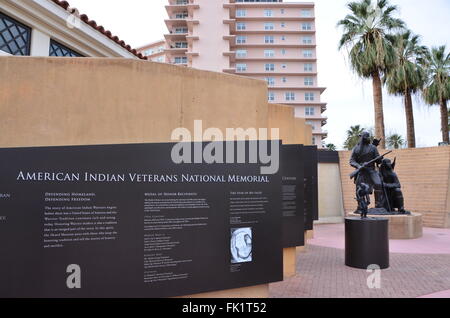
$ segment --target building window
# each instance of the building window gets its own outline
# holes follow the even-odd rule
[[[272,17],[273,15],[273,11],[269,9],[265,9],[264,12],[264,16],[267,17]]]
[[[30,55],[31,35],[31,28],[7,16],[0,13],[0,50],[4,51],[10,54],[15,55],[25,56]]]
[[[310,23],[302,23],[302,31],[308,31],[312,30],[312,24]]]
[[[311,77],[305,77],[304,80],[304,85],[307,86],[313,86],[314,84],[313,78]]]
[[[285,83],[287,82],[287,78],[286,77],[282,77],[282,82]]]
[[[273,44],[274,42],[274,36],[265,36],[264,38],[264,42],[267,44]]]
[[[247,15],[247,11],[242,9],[238,9],[237,11],[236,9],[236,16],[239,17],[245,17]]]
[[[282,22],[281,25],[282,28],[285,28],[286,26],[285,22]]]
[[[305,101],[314,101],[315,97],[315,94],[313,93],[305,93]]]
[[[240,63],[236,64],[236,71],[239,72],[243,72],[247,71],[247,64],[243,64]]]
[[[176,13],[175,16],[176,19],[184,19],[188,18],[188,14],[187,12],[184,12],[180,13]]]
[[[268,101],[275,101],[275,93],[273,92],[268,92]]]
[[[307,72],[312,72],[313,70],[313,65],[310,63],[305,63],[304,66],[304,71]]]
[[[295,101],[295,93],[293,92],[286,92],[285,95],[285,100],[288,101]]]
[[[187,28],[179,27],[180,28],[175,28],[175,32],[173,33],[179,34],[183,34],[188,33],[188,29]]]
[[[49,56],[66,57],[82,57],[82,55],[67,47],[53,40],[50,41]]]
[[[236,39],[236,44],[245,44],[247,39],[247,37],[245,36],[237,36]]]
[[[313,136],[312,139],[312,144],[315,145],[316,145],[316,137]]]
[[[244,58],[247,57],[247,50],[236,50],[236,57],[240,58]]]
[[[303,50],[303,57],[306,58],[311,58],[313,57],[313,53],[312,50]]]
[[[283,48],[281,51],[283,56],[284,55],[286,54],[286,49]]]
[[[312,14],[311,10],[306,9],[302,9],[301,12],[301,17],[311,17],[312,15]]]
[[[274,30],[274,23],[264,23],[264,29],[267,30]]]
[[[284,41],[286,40],[286,38],[283,34],[283,36],[281,36],[281,40]]]
[[[188,48],[188,43],[186,42],[176,42],[175,44],[175,48]]]
[[[145,56],[149,56],[153,54],[154,54],[154,50],[152,49],[147,49],[149,50],[145,50],[144,53]]]
[[[187,57],[175,57],[174,62],[174,64],[187,64]]]
[[[246,30],[246,23],[239,22],[241,23],[237,23],[236,28],[238,30]]]
[[[184,5],[188,4],[188,0],[177,0],[176,3],[178,5]]]
[[[282,9],[280,10],[282,15],[283,14],[285,13],[285,9]]]
[[[287,64],[283,64],[281,65],[283,69],[286,69],[287,68]]]
[[[266,81],[269,87],[270,86],[274,86],[275,84],[275,79],[272,77],[268,77],[267,76]]]
[[[273,50],[264,50],[264,56],[267,57],[274,57],[275,53],[275,51]]]
[[[302,38],[302,40],[303,44],[312,44],[312,37],[310,36],[306,36]]]
[[[276,65],[272,64],[268,63],[270,64],[265,64],[265,71],[273,71],[275,70],[275,66]]]
[[[314,116],[315,112],[315,108],[313,107],[305,107],[305,116]]]

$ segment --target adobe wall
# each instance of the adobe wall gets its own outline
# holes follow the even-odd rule
[[[198,70],[166,64],[122,59],[84,58],[4,57],[0,57],[0,147],[56,146],[161,142],[169,142],[173,128],[185,127],[193,131],[194,120],[203,120],[203,128],[216,127],[223,131],[227,128],[280,128],[280,135],[284,143],[311,144],[311,127],[302,119],[295,119],[293,107],[267,104],[267,84],[263,81],[231,75]],[[268,297],[267,284],[236,291],[208,293],[208,297]],[[290,249],[285,249],[285,275],[295,274],[295,256]]]
[[[423,225],[427,227],[450,227],[450,190],[449,186],[450,174],[450,147],[435,147],[431,148],[424,148],[396,150],[387,157],[393,159],[397,156],[397,164],[395,169],[400,179],[405,200],[405,208],[413,212],[423,214]],[[339,152],[341,177],[343,193],[344,208],[346,213],[354,212],[357,205],[354,199],[355,193],[355,186],[349,175],[354,169],[348,164],[351,153],[350,151]]]

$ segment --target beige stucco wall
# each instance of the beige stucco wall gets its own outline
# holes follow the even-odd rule
[[[341,179],[339,164],[327,163],[320,163],[318,166],[318,180],[319,202],[319,219],[318,223],[339,223],[343,221],[344,214],[344,210],[342,192]]]
[[[294,119],[292,107],[267,104],[267,84],[262,81],[220,73],[208,72],[165,64],[121,59],[77,58],[0,57],[0,128],[0,147],[52,146],[160,142],[169,142],[172,130],[179,127],[185,127],[193,131],[194,120],[203,120],[203,128],[215,127],[224,130],[228,128],[280,128],[280,136],[285,143],[310,143],[311,129],[302,119]],[[209,293],[208,296],[253,297],[269,296],[267,286],[263,285],[238,291]],[[284,271],[295,272],[295,254],[288,250],[284,252],[285,263],[292,265]]]
[[[405,208],[413,212],[423,214],[423,225],[430,227],[450,227],[449,221],[450,207],[450,147],[435,147],[431,148],[425,148],[396,150],[387,157],[393,159],[397,156],[397,165],[395,169],[402,185],[402,189],[405,200]],[[354,169],[348,165],[351,152],[346,151],[344,152],[339,152],[344,206],[346,212],[349,213],[355,210],[357,205],[354,199],[355,193],[355,186],[349,175]]]
[[[0,61],[0,79],[2,83],[0,87],[0,121],[3,131],[0,137],[0,146],[80,145],[89,144],[151,142],[162,142],[169,141],[173,128],[184,127],[193,130],[193,121],[202,118],[204,128],[215,127],[222,129],[229,127],[265,127],[267,123],[267,112],[266,87],[264,82],[234,76],[196,70],[164,64],[116,59],[100,59],[90,58],[78,59],[2,57]]]

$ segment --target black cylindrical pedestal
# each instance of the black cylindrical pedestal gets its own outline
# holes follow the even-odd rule
[[[385,269],[389,267],[389,249],[388,226],[388,218],[372,218],[362,219],[358,217],[349,217],[345,219],[345,262],[347,266],[362,269],[366,269],[371,265],[378,265],[381,269]]]

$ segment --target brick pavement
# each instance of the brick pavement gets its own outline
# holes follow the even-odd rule
[[[366,282],[370,274],[364,270],[349,268],[344,265],[344,249],[311,245],[308,245],[306,253],[298,253],[297,258],[297,275],[282,282],[270,284],[270,296],[276,298],[355,298],[359,297],[366,298],[405,298],[416,297],[450,289],[450,254],[401,254],[391,253],[390,262],[391,268],[381,271],[381,289],[369,289]]]

